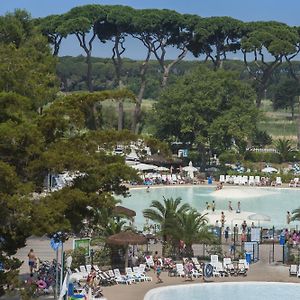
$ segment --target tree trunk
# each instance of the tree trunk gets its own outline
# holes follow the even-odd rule
[[[141,67],[140,73],[141,83],[140,88],[137,99],[136,100],[135,108],[133,112],[132,125],[132,132],[138,134],[139,130],[139,124],[141,113],[141,109],[142,101],[144,94],[146,86],[146,74],[148,66],[148,64],[151,54],[151,47],[148,47],[147,57],[146,58],[143,63]]]
[[[297,126],[297,147],[299,151],[300,148],[300,96],[298,96],[298,111]]]
[[[92,68],[91,57],[91,53],[88,53],[86,58],[87,68],[87,81],[86,79],[87,85],[89,92],[93,92],[92,75]]]
[[[259,87],[257,91],[256,103],[256,107],[259,108],[260,108],[262,100],[264,96],[264,94],[265,86],[261,87]]]
[[[118,103],[118,131],[121,131],[123,128],[124,111],[123,101],[121,99]]]
[[[186,256],[190,258],[190,257],[194,257],[194,253],[193,250],[192,245],[190,245],[186,244],[186,246],[185,250]]]

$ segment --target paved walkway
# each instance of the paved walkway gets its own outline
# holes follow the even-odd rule
[[[293,277],[289,277],[288,266],[284,266],[280,263],[269,264],[269,254],[272,248],[272,245],[264,244],[260,246],[260,261],[251,265],[247,277],[214,278],[209,281],[214,282],[246,281],[293,282],[300,283],[300,279]],[[203,283],[203,279],[197,279],[190,282],[180,278],[168,277],[166,272],[162,273],[163,284],[156,284],[155,275],[153,271],[149,271],[149,275],[153,277],[153,282],[138,283],[130,286],[124,285],[118,285],[110,287],[103,287],[105,297],[109,300],[114,300],[118,299],[127,300],[142,300],[147,291],[157,287],[172,285],[179,285],[189,283]],[[39,258],[50,260],[55,258],[55,251],[52,250],[50,246],[49,239],[45,238],[30,238],[25,248],[19,250],[16,256],[20,259],[26,262],[21,269],[21,274],[25,275],[28,271],[27,262],[27,253],[32,247]],[[275,245],[275,261],[282,259],[282,251],[280,245]],[[196,245],[194,248],[196,255],[202,254],[202,246]],[[67,250],[72,248],[72,240],[68,240],[65,245],[65,249]],[[160,245],[151,245],[151,251],[157,250],[161,251]]]

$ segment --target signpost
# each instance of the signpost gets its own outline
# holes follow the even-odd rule
[[[90,243],[91,239],[89,238],[83,238],[81,239],[74,239],[73,242],[73,250],[80,248],[84,248],[85,250],[85,256],[89,257],[91,253]]]

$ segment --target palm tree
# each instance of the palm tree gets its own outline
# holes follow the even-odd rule
[[[298,208],[294,210],[293,209],[292,214],[291,221],[300,221],[300,208]]]
[[[275,145],[275,147],[279,154],[282,162],[286,161],[288,159],[288,155],[293,149],[292,145],[291,140],[287,139],[283,138],[285,139],[279,139],[274,143]]]
[[[160,234],[162,235],[163,243],[163,255],[165,251],[165,242],[174,237],[178,225],[179,215],[183,214],[190,210],[190,206],[187,203],[180,205],[182,199],[180,198],[172,199],[174,198],[167,198],[163,197],[163,204],[159,201],[155,200],[151,204],[149,209],[145,209],[143,212],[144,217],[149,219],[159,224],[160,226]]]
[[[194,257],[193,252],[192,245],[196,242],[210,242],[214,240],[214,236],[213,233],[209,232],[207,224],[208,221],[206,217],[206,214],[202,215],[194,209],[184,213],[179,214],[179,223],[177,227],[177,234],[179,239],[183,240],[186,246],[185,251],[185,255],[188,257]]]

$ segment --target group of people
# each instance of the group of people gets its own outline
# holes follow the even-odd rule
[[[213,213],[216,209],[216,204],[214,200],[213,199],[212,203],[206,202],[206,210],[212,210]],[[233,210],[234,210],[232,205],[232,201],[229,201],[228,204],[228,210],[229,212],[233,212]],[[241,205],[240,201],[238,201],[237,206],[236,213],[241,213]]]

